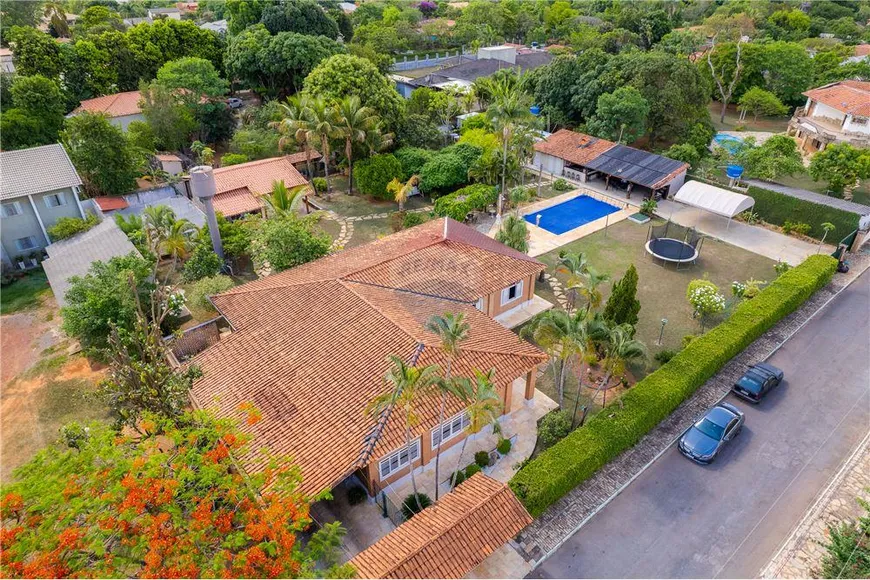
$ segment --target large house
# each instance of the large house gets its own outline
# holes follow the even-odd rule
[[[531,401],[535,395],[536,370],[548,356],[494,320],[493,316],[526,305],[534,295],[535,278],[546,268],[543,263],[503,245],[469,227],[449,219],[440,219],[250,283],[211,298],[231,331],[220,333],[217,328],[203,327],[180,338],[173,345],[173,353],[202,369],[202,377],[195,381],[190,395],[196,408],[212,408],[219,416],[244,418],[244,405],[252,405],[262,412],[262,421],[242,427],[252,434],[251,451],[238,459],[252,473],[264,468],[267,460],[257,451],[265,447],[274,455],[292,457],[302,470],[302,492],[316,494],[356,475],[372,495],[407,475],[410,467],[432,462],[438,447],[445,449],[463,441],[467,419],[462,403],[449,399],[443,424],[438,425],[439,397],[420,400],[417,424],[411,427],[411,443],[407,445],[403,413],[391,409],[376,417],[365,414],[369,402],[389,389],[384,377],[393,355],[412,365],[446,364],[438,337],[424,327],[430,316],[461,312],[470,326],[469,335],[452,367],[456,376],[473,376],[473,370],[495,370],[495,381],[507,414],[521,400]]]
[[[2,175],[0,182],[0,198],[2,210],[0,225],[0,248],[2,252],[2,260],[11,266],[22,268],[37,267],[37,258],[50,243],[48,231],[60,218],[67,217],[85,218],[85,214],[78,195],[83,183],[64,149],[59,143],[21,150],[0,152],[0,171]]]
[[[79,106],[70,115],[74,115],[82,112],[101,113],[106,115],[111,123],[126,131],[130,123],[134,121],[145,121],[139,104],[142,98],[139,91],[128,91],[81,101]]]
[[[689,165],[663,156],[581,133],[563,129],[534,144],[535,154],[534,165],[555,176],[562,176],[584,183],[595,180],[603,181],[606,188],[618,187],[630,193],[638,192],[647,197],[672,197],[684,183]]]
[[[809,155],[822,150],[831,143],[848,143],[854,146],[865,148],[870,147],[870,82],[851,80],[846,80],[829,84],[803,93],[808,98],[805,106],[797,109],[789,125],[788,134],[798,138],[800,150]]]

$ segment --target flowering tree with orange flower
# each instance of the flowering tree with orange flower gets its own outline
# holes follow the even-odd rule
[[[238,471],[231,457],[246,453],[247,439],[232,420],[217,419],[206,411],[195,411],[174,419],[145,412],[138,426],[142,433],[122,435],[99,423],[64,430],[67,447],[49,446],[15,472],[17,481],[0,489],[0,574],[4,577],[290,577],[351,577],[353,569],[334,563],[344,531],[337,522],[317,531],[303,548],[298,535],[310,528],[309,503],[323,498],[306,496],[299,491],[300,470],[285,458],[266,457],[263,471],[249,477]]]

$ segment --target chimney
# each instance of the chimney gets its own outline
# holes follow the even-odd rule
[[[214,251],[223,261],[224,257],[221,239],[215,212],[213,206],[213,198],[216,194],[216,185],[213,173],[213,167],[206,165],[202,165],[190,168],[190,184],[192,193],[199,199],[204,208]]]

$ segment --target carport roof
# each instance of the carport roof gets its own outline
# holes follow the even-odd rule
[[[751,197],[697,181],[692,180],[686,182],[675,195],[674,201],[703,209],[710,212],[730,218],[751,208],[755,200]]]
[[[635,184],[655,189],[665,186],[682,171],[688,169],[688,164],[662,156],[623,145],[616,145],[584,164],[590,168]]]

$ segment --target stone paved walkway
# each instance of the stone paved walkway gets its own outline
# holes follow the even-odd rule
[[[857,497],[870,502],[870,432],[810,509],[778,553],[761,573],[761,578],[810,578],[818,576],[814,572],[819,566],[826,552],[825,546],[830,540],[828,528],[842,523],[855,521],[867,511],[857,502]]]
[[[859,254],[850,256],[851,271],[847,274],[836,274],[831,283],[820,290],[799,309],[782,320],[729,362],[713,377],[700,387],[696,393],[649,433],[636,445],[612,461],[588,480],[575,488],[551,507],[515,538],[514,548],[528,561],[536,565],[555,550],[600,509],[623,487],[639,474],[682,433],[701,412],[716,403],[730,391],[731,386],[747,366],[763,360],[775,348],[794,332],[832,297],[870,266],[870,255]]]
[[[357,216],[343,217],[331,210],[323,210],[328,218],[333,220],[340,224],[341,228],[338,236],[331,245],[330,252],[334,253],[343,250],[352,238],[354,231],[354,225],[356,222],[377,219],[384,219],[390,216],[392,212],[386,212]],[[408,211],[408,213],[427,213],[432,211],[433,206],[427,206]]]

